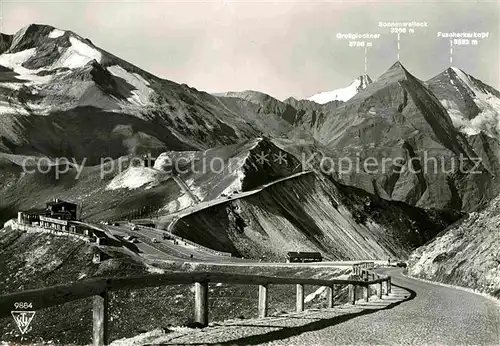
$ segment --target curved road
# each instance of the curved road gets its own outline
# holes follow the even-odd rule
[[[393,284],[407,289],[411,294],[404,302],[391,308],[360,316],[332,326],[319,330],[303,333],[299,335],[277,341],[268,342],[272,345],[337,345],[342,344],[427,345],[500,345],[500,305],[485,297],[460,290],[423,282],[403,276],[400,269],[388,269],[384,271],[391,275]]]
[[[207,201],[203,201],[172,213],[168,215],[161,216],[156,219],[149,218],[147,219],[133,219],[132,223],[140,224],[145,222],[150,223],[156,223],[162,228],[167,226],[169,230],[172,229],[170,225],[174,219],[176,221],[179,219],[207,208],[230,201],[239,199],[259,193],[266,188],[281,182],[295,178],[303,175],[312,173],[312,171],[303,171],[281,178],[265,184],[248,191],[239,192],[227,197],[221,197]]]

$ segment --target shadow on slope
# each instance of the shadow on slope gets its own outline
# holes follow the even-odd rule
[[[189,144],[184,143],[175,136],[161,118],[154,117],[148,121],[123,113],[107,112],[94,107],[79,107],[68,111],[55,113],[48,116],[33,115],[22,120],[22,124],[27,144],[15,148],[14,153],[19,154],[33,155],[40,154],[52,157],[66,157],[70,159],[75,158],[80,164],[84,159],[87,165],[95,165],[100,163],[101,158],[108,157],[114,158],[131,153],[161,152],[168,149],[179,150],[184,150],[192,148]]]

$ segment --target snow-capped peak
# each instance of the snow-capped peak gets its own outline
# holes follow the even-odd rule
[[[63,36],[65,33],[65,31],[57,29],[55,29],[51,31],[48,36],[50,38],[54,38],[52,39],[57,38]]]
[[[22,56],[28,56],[29,51],[31,62],[26,61],[22,62],[24,68],[36,71],[43,70],[50,70],[58,68],[69,68],[71,69],[83,67],[92,60],[102,62],[102,51],[94,46],[91,42],[70,31],[61,30],[48,25],[32,24],[23,28],[13,35],[13,39],[5,53],[13,55],[18,53]],[[36,58],[43,56],[43,63]],[[54,51],[54,42],[57,46],[57,51]],[[6,67],[11,68],[14,66],[7,66]]]
[[[480,111],[476,116],[470,119],[460,111],[455,102],[444,99],[441,102],[448,112],[454,124],[459,130],[468,135],[475,135],[483,132],[489,136],[494,137],[498,137],[500,133],[500,93],[495,89],[475,78],[469,75],[460,69],[452,66],[447,72],[450,78],[450,82],[459,94],[460,92],[455,84],[459,82],[462,86],[462,90],[466,90]]]
[[[450,67],[451,71],[453,71],[456,75],[469,89],[475,93],[479,92],[480,94],[493,95],[500,98],[500,93],[495,89],[479,80],[466,73],[462,70],[456,67]]]
[[[344,88],[338,89],[331,91],[327,91],[318,93],[306,99],[306,100],[317,102],[315,103],[324,104],[333,101],[347,101],[356,95],[360,90],[365,89],[368,85],[372,83],[371,78],[367,75],[362,75],[354,80],[349,86]]]
[[[102,59],[102,54],[96,49],[78,39],[74,37],[69,38],[71,46],[67,48],[58,60],[52,67],[66,67],[71,68],[82,67],[92,60],[95,60],[100,63]]]

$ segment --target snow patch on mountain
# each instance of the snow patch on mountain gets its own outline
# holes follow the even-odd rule
[[[478,134],[482,131],[492,137],[497,137],[500,133],[500,98],[477,85],[476,82],[471,79],[469,75],[455,67],[451,67],[457,76],[470,90],[472,92],[474,101],[481,111],[477,116],[470,120],[464,117],[453,103],[445,100],[441,100],[442,105],[447,108],[454,125],[465,134],[470,135]]]
[[[0,65],[13,69],[20,69],[24,68],[20,65],[29,59],[36,54],[36,48],[32,48],[26,50],[14,53],[8,53],[0,55]]]
[[[55,29],[49,33],[48,37],[54,39],[63,36],[65,33],[65,31],[57,29]]]
[[[365,89],[368,85],[372,83],[371,78],[367,75],[363,75],[356,79],[347,87],[331,91],[321,92],[314,95],[308,98],[307,100],[317,102],[315,103],[324,104],[333,101],[347,101],[356,95],[360,90]]]
[[[228,171],[231,172],[230,177],[233,181],[221,192],[220,196],[227,196],[243,191],[243,183],[246,176],[244,169],[244,165],[250,156],[251,151],[262,141],[262,138],[258,138],[252,142],[254,143],[250,143],[249,149],[240,153],[240,154],[233,157],[229,160],[228,167]]]
[[[140,74],[135,73],[131,73],[126,70],[122,67],[117,65],[114,65],[107,68],[110,73],[125,80],[125,81],[136,89],[132,91],[132,96],[128,98],[128,101],[134,105],[140,106],[144,106],[149,104],[149,99],[153,91],[150,87],[150,83],[143,78]]]
[[[58,60],[52,67],[55,68],[59,67],[76,68],[81,67],[85,65],[89,62],[93,60],[100,62],[102,61],[102,55],[97,49],[93,48],[79,40],[73,37],[69,38],[71,46],[67,48]]]
[[[440,100],[441,104],[446,108],[454,126],[461,132],[469,136],[475,135],[479,134],[481,130],[473,125],[471,120],[467,119],[462,113],[457,105],[454,101],[450,100],[442,99],[444,100]]]
[[[34,48],[29,49],[14,53],[6,53],[0,55],[0,65],[8,68],[12,70],[19,75],[15,77],[20,80],[19,81],[21,84],[23,80],[35,83],[43,83],[47,82],[50,78],[50,76],[39,76],[35,74],[41,70],[31,70],[26,68],[21,65],[27,61],[36,54],[36,49]],[[14,84],[13,83],[0,83],[0,85],[5,86],[11,86]]]
[[[184,193],[178,198],[170,202],[162,208],[161,209],[162,212],[165,212],[170,214],[189,207],[194,205],[193,199],[188,195]]]
[[[245,173],[240,169],[232,173],[232,177],[235,179],[221,192],[220,196],[229,196],[235,193],[241,192],[243,188],[243,182],[245,178]]]
[[[135,189],[147,185],[146,189],[150,188],[167,178],[165,173],[151,168],[143,167],[129,167],[128,169],[114,177],[114,179],[110,182],[106,188],[106,190],[114,190],[126,188],[129,189]]]

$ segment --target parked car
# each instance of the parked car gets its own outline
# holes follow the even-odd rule
[[[407,268],[407,264],[406,263],[402,261],[398,261],[396,265],[398,266],[396,267]]]
[[[286,261],[287,263],[300,262],[304,263],[307,262],[320,262],[322,261],[322,257],[321,253],[317,252],[288,252],[287,255]]]
[[[159,243],[158,239],[157,238],[153,238],[150,240],[154,243]]]
[[[131,226],[131,228],[132,231],[137,231],[138,229],[139,228],[135,225]]]

